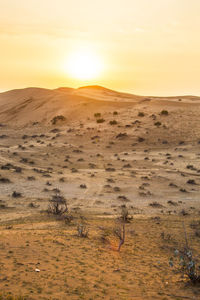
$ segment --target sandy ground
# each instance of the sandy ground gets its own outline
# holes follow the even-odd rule
[[[21,293],[34,299],[98,299],[183,299],[187,290],[188,299],[199,299],[195,294],[196,289],[186,289],[179,275],[172,273],[167,264],[168,253],[160,251],[160,229],[151,218],[157,216],[163,218],[162,231],[167,230],[166,224],[178,224],[173,233],[178,237],[183,217],[187,222],[200,217],[200,125],[199,121],[200,109],[200,98],[191,96],[163,98],[153,97],[144,97],[119,93],[99,87],[89,87],[76,90],[64,88],[51,90],[33,88],[11,91],[0,94],[0,220],[2,224],[1,235],[2,268],[0,283],[3,293],[11,292],[17,295]],[[96,226],[112,225],[113,219],[120,211],[122,205],[126,205],[134,219],[128,226],[141,233],[135,238],[128,240],[121,254],[102,248],[93,237],[96,233]],[[90,222],[97,224],[92,228],[90,239],[81,240],[74,236],[76,224],[66,228],[60,223],[42,223],[50,198],[57,193],[65,197],[72,214],[89,215]],[[33,269],[39,257],[46,273],[36,274]],[[18,225],[9,230],[4,226],[9,226],[16,219]],[[154,257],[153,246],[160,258]],[[70,261],[70,269],[65,259],[67,255]],[[144,250],[145,257],[141,264],[141,255]],[[35,252],[35,260],[29,261]],[[157,259],[162,261],[161,265],[156,264]],[[59,121],[55,116],[64,116]],[[19,193],[18,197],[14,197],[13,192]],[[103,119],[103,123],[98,123],[97,119]],[[58,243],[60,233],[62,245]],[[177,283],[177,291],[172,292]],[[134,253],[134,247],[140,248]],[[199,243],[198,237],[195,245]],[[120,272],[114,270],[119,268]]]

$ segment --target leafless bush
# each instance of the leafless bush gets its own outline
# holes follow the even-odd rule
[[[130,216],[128,208],[127,209],[126,205],[124,205],[121,207],[121,211],[120,218],[124,223],[129,223],[132,219],[132,217]]]
[[[176,248],[174,253],[176,258],[179,265],[179,270],[182,274],[186,275],[191,282],[196,285],[198,284],[199,286],[200,282],[200,269],[199,260],[193,256],[193,253],[191,248],[189,245],[187,234],[185,227],[185,224],[183,223],[184,234],[185,242],[184,248],[180,250]],[[171,267],[173,267],[175,262],[173,258],[170,258],[169,263]]]
[[[101,117],[101,113],[95,113],[94,116],[96,118]]]
[[[86,225],[85,225],[81,223],[79,225],[78,223],[77,230],[77,235],[82,238],[87,238],[89,233],[89,230]]]
[[[97,123],[102,123],[106,121],[102,118],[96,120]]]
[[[57,115],[59,116],[55,116],[51,121],[51,122],[54,126],[58,121],[64,121],[67,119],[62,115]]]
[[[22,197],[22,194],[19,192],[14,191],[12,194],[13,199],[14,198],[18,198]]]
[[[68,213],[68,209],[66,199],[62,196],[58,194],[54,195],[53,195],[51,200],[49,201],[48,212],[49,213],[54,215],[61,216],[66,213]]]
[[[161,115],[168,115],[169,114],[167,110],[162,110],[161,113]]]
[[[117,123],[117,121],[116,120],[112,120],[108,123],[111,125],[116,125]]]
[[[120,252],[121,246],[124,244],[125,240],[125,223],[122,223],[124,224],[120,224],[122,225],[114,229],[114,232],[115,236],[119,238],[119,241],[118,250],[116,251]]]

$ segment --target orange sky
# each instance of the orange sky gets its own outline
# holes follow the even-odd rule
[[[117,90],[146,95],[170,95],[193,94],[200,95],[200,4],[200,0],[83,0],[0,0],[0,91],[9,89],[36,86],[51,88],[62,86],[76,87],[90,84],[98,84]],[[103,68],[96,78],[88,80],[80,80],[72,78],[66,67],[66,63],[73,54],[83,48],[88,49],[100,59]]]

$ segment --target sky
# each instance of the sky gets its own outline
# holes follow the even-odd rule
[[[33,86],[49,88],[55,88],[63,86],[78,88],[77,87],[87,85],[101,85],[115,90],[128,92],[143,95],[180,95],[187,94],[200,95],[200,0],[52,0],[0,0],[0,91]],[[94,56],[101,68],[94,78],[86,79],[80,79],[73,76],[68,67],[71,57],[78,52],[80,56],[85,51]]]

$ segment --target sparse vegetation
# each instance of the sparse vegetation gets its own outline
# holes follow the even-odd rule
[[[82,224],[78,224],[77,229],[77,233],[78,237],[84,238],[88,238],[89,232],[89,230],[86,225],[85,225],[81,223]]]
[[[62,115],[57,115],[59,116],[55,116],[51,121],[52,125],[56,125],[59,121],[63,121],[61,122],[66,121],[66,118]]]
[[[162,110],[161,113],[161,115],[163,115],[167,116],[169,114],[167,110]]]
[[[116,120],[112,120],[108,123],[111,125],[116,125],[117,123],[117,121]]]
[[[175,257],[177,257],[179,261],[178,261],[180,268],[179,266],[179,271],[188,277],[189,280],[195,285],[200,285],[200,262],[196,259],[194,258],[192,250],[189,245],[187,234],[185,227],[185,224],[183,223],[184,234],[185,240],[185,244],[183,249],[176,249],[174,253],[175,255]],[[174,261],[172,257],[169,262],[170,266],[173,267],[174,265]]]
[[[14,191],[12,194],[13,199],[14,198],[18,198],[22,197],[22,194],[19,192]]]
[[[119,238],[119,243],[117,251],[120,252],[120,250],[125,241],[125,225],[124,221],[121,225],[114,229],[114,232],[115,236]]]
[[[68,213],[67,201],[66,200],[64,197],[58,194],[54,194],[56,195],[53,195],[51,200],[49,201],[48,212],[50,214],[56,215],[58,216],[62,216],[63,214]]]
[[[95,121],[98,123],[104,123],[106,121],[102,118],[98,119]]]
[[[100,118],[101,117],[101,113],[95,113],[94,116],[96,118]]]
[[[158,127],[162,125],[160,121],[158,121],[153,124]]]

